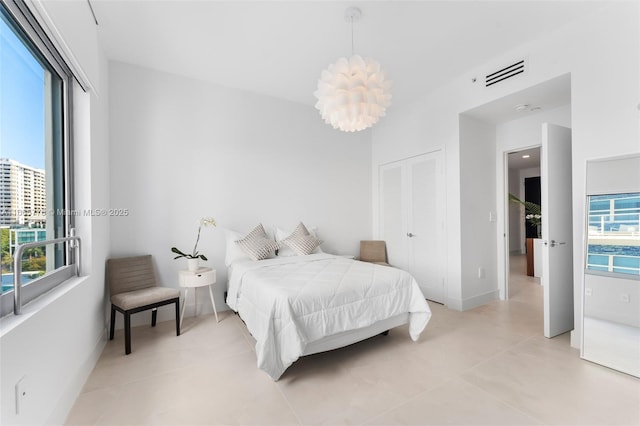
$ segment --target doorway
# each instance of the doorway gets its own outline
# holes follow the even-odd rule
[[[543,122],[540,127],[541,149],[540,154],[541,200],[540,216],[535,218],[530,214],[525,217],[531,222],[537,222],[541,226],[542,234],[540,239],[527,238],[527,262],[541,268],[540,276],[543,289],[544,329],[544,337],[551,338],[572,330],[574,325],[573,280],[572,177],[571,132],[569,128]],[[505,293],[507,299],[510,295],[509,284],[509,273],[505,277]],[[504,189],[506,193],[512,188],[507,184]],[[510,197],[504,197],[505,203],[510,203]],[[509,228],[505,227],[505,236],[509,235]],[[505,263],[508,267],[510,259],[506,256]],[[532,239],[540,244],[528,244]],[[504,156],[509,163],[509,153]],[[505,205],[504,211],[510,211]],[[524,205],[529,210],[531,205]],[[511,240],[504,239],[504,244]],[[543,262],[536,262],[540,257]]]
[[[515,201],[510,201],[505,209],[505,220],[508,233],[506,256],[505,261],[509,272],[506,277],[507,298],[513,297],[515,292],[511,280],[515,278],[519,284],[525,282],[540,284],[540,274],[541,270],[539,259],[534,254],[533,244],[527,244],[528,239],[535,239],[539,237],[539,227],[535,225],[535,221],[525,219],[527,211],[524,205]],[[506,185],[509,196],[519,200],[533,203],[537,205],[541,205],[540,184],[540,146],[521,149],[508,153],[506,157],[507,180]],[[519,285],[518,290],[523,286]]]

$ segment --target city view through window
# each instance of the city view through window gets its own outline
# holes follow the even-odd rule
[[[52,139],[48,126],[52,108],[46,105],[52,101],[52,73],[44,67],[9,24],[4,15],[0,21],[0,89],[2,100],[0,105],[0,204],[2,292],[13,289],[13,255],[17,245],[47,239],[47,174],[45,170],[47,154],[47,142]],[[23,283],[43,275],[54,266],[47,267],[47,247],[37,247],[26,251],[23,256],[22,268],[24,272],[22,277]]]
[[[589,196],[587,270],[609,272],[640,276],[640,193],[620,194]]]

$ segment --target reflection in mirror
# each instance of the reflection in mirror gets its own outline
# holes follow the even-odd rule
[[[602,271],[634,275],[640,275],[640,193],[628,193],[624,194],[593,195],[589,197],[588,208],[588,239],[587,264],[586,269],[592,271]]]

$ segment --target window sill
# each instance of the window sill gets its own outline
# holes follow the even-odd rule
[[[62,297],[81,284],[88,280],[88,276],[73,277],[65,281],[50,291],[35,299],[22,307],[22,313],[18,315],[11,313],[0,318],[0,338],[4,336],[22,325],[39,312]]]

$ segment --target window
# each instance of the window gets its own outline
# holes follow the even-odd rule
[[[640,193],[625,193],[623,194],[595,195],[589,196],[588,207],[588,232],[587,271],[593,271],[640,276]]]
[[[0,161],[0,221],[2,241],[2,292],[0,308],[2,316],[12,310],[14,255],[18,245],[37,241],[50,240],[67,236],[73,225],[73,216],[65,213],[72,211],[70,118],[72,114],[72,74],[23,1],[11,0],[0,3],[0,135],[2,142],[2,157]],[[73,255],[67,242],[32,248],[24,251],[21,261],[22,299],[25,303],[61,283],[72,274]]]

